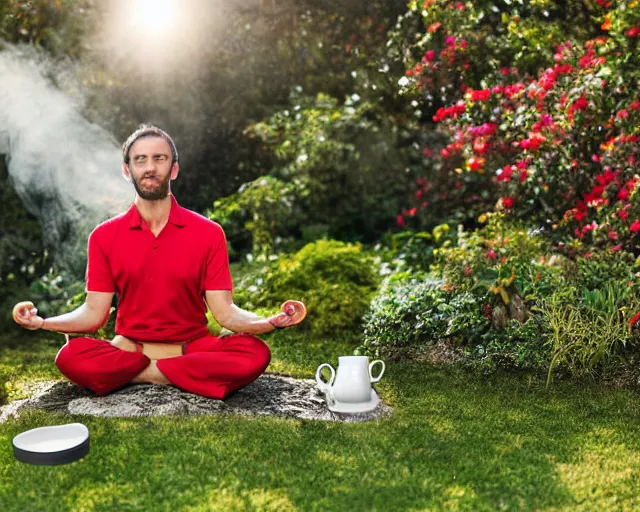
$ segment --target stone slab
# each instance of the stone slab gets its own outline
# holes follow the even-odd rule
[[[361,422],[387,417],[392,413],[392,409],[381,401],[374,410],[364,413],[348,414],[329,411],[324,398],[313,380],[296,379],[280,375],[267,373],[252,383],[238,391],[224,401],[216,400],[185,392],[171,386],[145,384],[131,385],[105,396],[101,397],[86,389],[82,389],[67,381],[48,381],[39,386],[32,397],[13,402],[0,408],[0,423],[19,416],[21,411],[32,409],[102,417],[193,416],[207,414],[235,414],[249,416],[267,415],[280,417],[342,422]]]

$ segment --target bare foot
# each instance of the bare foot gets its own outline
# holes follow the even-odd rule
[[[132,379],[131,383],[146,383],[166,385],[171,384],[171,383],[161,371],[157,367],[157,360],[151,360],[150,364],[141,372],[137,376]]]

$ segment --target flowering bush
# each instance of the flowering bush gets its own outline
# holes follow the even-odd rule
[[[481,79],[474,78],[473,53],[484,49],[477,39],[470,43],[457,33],[446,32],[446,24],[438,21],[423,44],[428,47],[420,63],[410,67],[403,84],[417,92],[426,91],[444,76],[457,78],[441,98],[449,103],[435,110],[433,119],[450,137],[450,143],[437,152],[425,147],[423,153],[430,163],[430,174],[418,182],[414,215],[430,218],[433,207],[441,214],[443,203],[449,203],[449,209],[472,218],[487,210],[501,210],[535,225],[547,227],[555,242],[579,247],[596,245],[614,251],[635,246],[640,228],[639,212],[634,206],[636,164],[639,156],[640,97],[637,90],[640,69],[637,49],[640,38],[640,10],[635,2],[617,2],[614,8],[599,7],[602,36],[579,43],[568,41],[559,44],[544,69],[534,76],[514,68],[497,69],[501,59],[488,59],[495,64],[491,70],[479,64]],[[452,26],[456,20],[463,31],[479,24],[481,10],[461,3],[458,7],[444,7],[444,2],[426,1],[423,15],[432,22],[441,18]],[[435,35],[442,32],[445,47],[440,50]],[[503,14],[502,21],[510,28],[513,18]],[[425,92],[425,107],[435,99]],[[515,46],[515,64],[521,54]],[[553,41],[555,32],[551,30],[546,36]],[[434,175],[440,178],[439,186],[434,186]],[[540,53],[534,60],[539,63],[545,54]],[[502,41],[514,42],[507,34]]]

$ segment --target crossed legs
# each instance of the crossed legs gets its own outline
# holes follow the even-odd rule
[[[149,382],[157,384],[171,384],[190,392],[218,399],[222,399],[256,379],[264,372],[270,361],[270,351],[266,344],[256,336],[245,334],[236,334],[221,338],[208,335],[186,344],[184,355],[160,360],[152,360],[139,351],[128,350],[106,341],[89,338],[72,338],[59,352],[56,358],[56,365],[63,375],[79,386],[88,388],[99,394],[104,395],[131,382]]]

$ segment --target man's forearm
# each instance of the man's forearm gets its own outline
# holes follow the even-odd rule
[[[261,334],[272,331],[276,328],[270,323],[268,319],[242,309],[235,305],[231,306],[229,316],[221,321],[220,324],[224,327],[234,332],[242,332],[250,334]]]
[[[79,333],[93,332],[100,328],[106,321],[108,314],[103,316],[99,313],[92,311],[85,303],[75,310],[61,315],[44,319],[42,329],[58,332]]]

